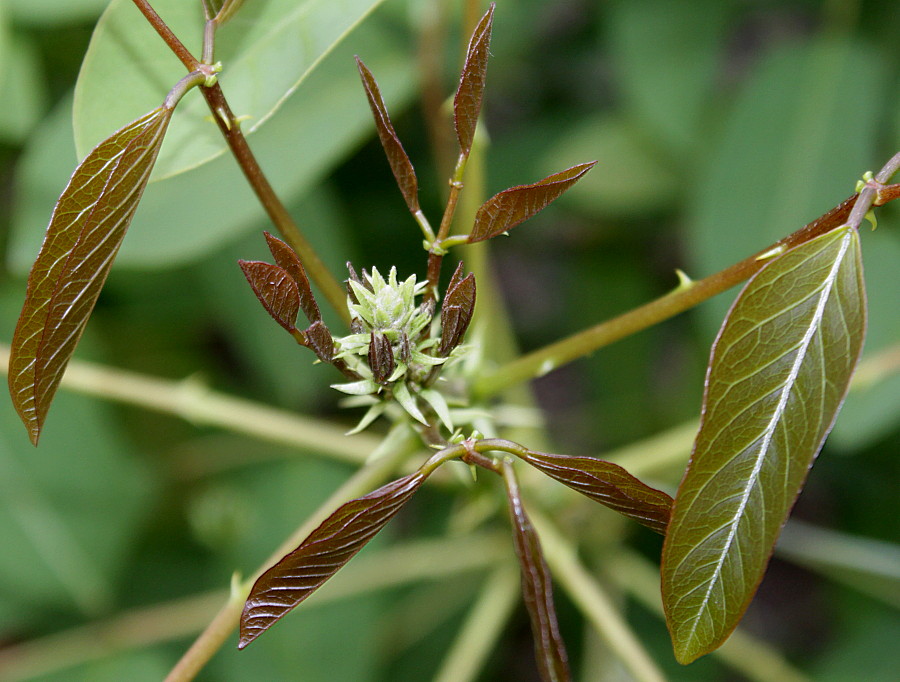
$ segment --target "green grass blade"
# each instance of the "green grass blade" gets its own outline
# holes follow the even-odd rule
[[[687,471],[677,494],[663,552],[662,589],[667,621],[678,661],[686,664],[719,646],[736,626],[758,586],[779,533],[840,408],[862,347],[866,321],[865,300],[858,236],[853,228],[841,227],[792,249],[774,260],[749,281],[729,313],[713,347],[704,396],[701,425]]]

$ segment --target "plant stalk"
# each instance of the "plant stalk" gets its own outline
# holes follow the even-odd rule
[[[147,0],[133,0],[134,4],[142,13],[146,19],[157,32],[171,50],[185,66],[189,72],[197,71],[202,64],[191,53],[156,12]]]

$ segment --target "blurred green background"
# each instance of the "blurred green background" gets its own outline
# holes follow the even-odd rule
[[[803,225],[847,197],[864,170],[875,170],[900,148],[900,14],[884,2],[708,0],[498,0],[485,106],[488,195],[594,158],[596,168],[552,208],[492,246],[492,261],[522,350],[533,349],[660,295],[677,284],[676,267],[697,279],[727,266]],[[9,648],[117,614],[225,588],[234,570],[248,574],[353,471],[351,467],[317,456],[62,390],[53,406],[39,450],[32,448],[7,399],[0,403],[0,646]],[[332,372],[316,366],[261,310],[234,261],[267,257],[260,231],[270,228],[231,159],[224,155],[195,169],[151,183],[76,357],[174,380],[192,376],[218,390],[351,426],[356,413],[337,413]],[[439,77],[448,95],[457,77],[462,3],[386,0],[338,45],[249,141],[285,202],[340,278],[344,261],[423,274],[421,236],[406,211],[376,139],[351,55],[360,54],[379,80],[400,137],[417,168],[426,212],[437,223],[444,183],[431,154],[418,86],[423,34],[447,65]],[[799,523],[773,564],[743,624],[813,680],[894,680],[900,665],[900,556],[896,547],[900,380],[896,364],[876,382],[853,392],[795,510]],[[10,341],[28,275],[54,202],[77,161],[72,130],[73,90],[103,0],[0,0],[0,344]],[[199,680],[430,680],[487,573],[475,571],[301,609],[239,656],[230,642]],[[533,382],[554,452],[598,455],[676,426],[698,414],[708,348],[734,292]],[[900,211],[893,205],[879,211],[880,230],[862,235],[871,313],[865,358],[898,348],[900,328],[896,297],[900,259]],[[202,625],[179,615],[136,631],[185,630],[181,636],[118,652],[115,640],[97,640],[96,660],[26,680],[153,680],[162,678]],[[496,489],[483,482],[467,491],[425,490],[372,551],[412,538],[457,533],[486,504],[482,532],[506,528]],[[165,86],[147,106],[127,92],[128,66],[113,69],[75,98],[80,135],[107,134],[163,100]],[[673,662],[663,621],[622,593],[619,605],[671,680],[743,680],[742,674],[711,656],[686,669]],[[601,511],[576,518],[587,561],[601,567],[622,547],[654,559],[660,540]],[[520,606],[488,660],[481,680],[535,680],[527,618]],[[569,600],[559,593],[562,626],[581,679],[630,679],[603,656]],[[236,16],[220,38],[239,55],[271,0]],[[651,482],[675,490],[677,466],[653,473]],[[0,650],[0,679],[14,679],[16,661]],[[75,654],[49,643],[46,656],[65,662]],[[440,45],[426,27],[443,15]],[[178,148],[160,157],[177,170]],[[162,52],[177,79],[179,63]]]

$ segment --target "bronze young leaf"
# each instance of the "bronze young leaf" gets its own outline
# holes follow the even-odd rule
[[[264,231],[265,239],[277,265],[284,269],[297,284],[300,301],[300,306],[310,323],[322,320],[318,305],[315,299],[305,270],[297,254],[288,244]]]
[[[78,166],[55,206],[42,247],[30,273],[25,300],[12,341],[9,372],[9,387],[14,405],[29,432],[32,443],[37,444],[46,415],[68,362],[84,329],[140,200],[164,137],[173,109],[163,105],[119,130],[96,146]]]
[[[417,180],[414,169],[393,127],[376,81],[371,73],[361,60],[357,56],[356,61],[366,94],[376,125],[377,132],[394,176],[410,211],[415,214],[419,209]]]
[[[364,547],[367,542],[392,518],[417,490],[426,477],[426,473],[418,471],[410,475],[394,481],[362,497],[344,504],[306,538],[300,546],[262,574],[255,583],[245,604],[241,618],[239,648],[244,648],[320,587]]]
[[[287,271],[278,266],[258,261],[250,261],[238,260],[239,264],[252,289],[263,306],[275,321],[288,331],[293,331],[296,327],[296,320],[300,307],[300,297],[297,284]]]
[[[677,659],[685,664],[718,647],[732,632],[756,591],[779,533],[838,412],[862,348],[866,322],[866,308],[857,230],[845,225],[785,252],[752,277],[733,305],[714,344],[707,376],[700,428],[688,467],[676,496],[664,546],[662,564],[662,591],[666,617]]]
[[[472,230],[467,241],[473,243],[496,237],[535,215],[566,191],[596,164],[596,161],[577,165],[547,177],[533,184],[513,187],[497,194],[485,202],[477,211]]]
[[[530,616],[536,657],[543,682],[566,682],[571,679],[566,649],[559,631],[554,602],[551,576],[543,554],[538,536],[525,511],[510,464],[505,462],[503,470],[512,522],[515,547],[521,566],[522,589],[524,601]]]
[[[495,5],[493,2],[474,30],[467,51],[467,55],[454,101],[454,118],[457,135],[462,157],[468,157],[474,137],[478,119],[481,109],[485,84],[488,55]]]
[[[552,478],[598,502],[662,534],[666,532],[672,503],[670,496],[645,484],[618,465],[591,457],[579,457],[528,451],[517,455],[522,459]]]

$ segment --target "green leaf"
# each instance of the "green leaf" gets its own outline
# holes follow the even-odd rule
[[[245,604],[241,618],[239,648],[244,648],[309,596],[330,578],[366,545],[414,494],[427,476],[419,471],[394,481],[362,497],[344,504],[304,540],[300,546],[269,569],[256,581]]]
[[[119,130],[95,148],[78,167],[56,204],[43,245],[29,277],[26,298],[12,342],[9,376],[9,385],[14,404],[28,430],[33,443],[37,443],[44,420],[65,368],[83,331],[127,229],[136,210],[173,111],[161,106]]]
[[[841,227],[790,250],[767,265],[749,281],[734,304],[713,347],[703,403],[701,423],[688,468],[676,497],[663,551],[662,568],[663,601],[677,660],[685,664],[718,647],[736,626],[758,586],[779,533],[841,405],[863,344],[866,311],[858,235],[853,228]]]
[[[733,4],[716,0],[693,0],[689,2],[672,2],[668,0],[617,0],[610,4],[604,23],[609,43],[610,57],[616,77],[616,88],[621,94],[624,106],[645,133],[662,143],[666,151],[692,155],[704,147],[696,143],[710,116],[710,101],[717,74],[722,65],[722,54],[728,26],[727,18],[733,11]],[[631,163],[627,157],[615,157],[615,168],[620,162]]]
[[[346,261],[346,252],[336,247],[333,233],[318,234],[314,216],[293,204],[372,132],[371,115],[361,101],[359,78],[352,66],[354,49],[366,53],[368,65],[377,72],[384,99],[398,107],[410,99],[414,82],[413,62],[400,51],[387,26],[377,15],[354,32],[352,45],[342,44],[301,84],[280,113],[249,140],[278,195],[293,209],[320,252],[337,254],[331,263],[339,265]],[[266,228],[264,214],[233,159],[223,156],[203,166],[165,181],[152,183],[117,261],[117,267],[168,268],[194,260],[240,236]],[[65,102],[39,127],[17,168],[16,187],[18,191],[10,250],[11,260],[17,271],[27,271],[41,242],[35,224],[46,223],[46,212],[58,196],[75,162],[70,120],[65,120]],[[244,7],[229,27],[238,25],[248,7]],[[179,206],[177,219],[173,219],[172,206]],[[298,150],[302,150],[302,163],[298,161]]]
[[[31,25],[52,26],[61,24],[82,22],[92,20],[99,16],[109,3],[109,0],[41,0],[37,3],[33,0],[6,0],[11,14],[17,22]]]
[[[482,105],[494,10],[496,5],[492,3],[475,28],[471,37],[466,58],[454,100],[454,119],[458,140],[462,155],[467,157],[470,151]]]
[[[522,459],[552,478],[598,502],[660,533],[664,533],[669,519],[672,500],[667,494],[646,485],[616,464],[592,457],[577,457],[531,451],[517,455]]]
[[[543,682],[566,682],[571,680],[566,649],[559,630],[554,601],[550,571],[544,558],[539,538],[524,508],[511,466],[507,463],[504,467],[504,476],[513,530],[513,535],[516,553],[520,563],[523,598],[530,617],[538,668]]]
[[[538,213],[572,186],[596,164],[595,161],[574,166],[558,173],[553,174],[533,184],[516,186],[499,193],[485,202],[476,213],[473,227],[468,239],[468,243],[474,243],[495,237],[518,225]]]
[[[3,66],[0,75],[0,100],[4,103],[0,109],[0,140],[21,144],[26,138],[43,113],[46,95],[39,54],[31,42],[21,35],[13,33],[8,36],[7,49],[0,48],[0,62]],[[4,32],[0,16],[0,34]],[[0,43],[5,39],[0,35]]]
[[[243,126],[245,134],[253,135],[279,108],[342,39],[371,13],[383,0],[269,0],[265,2],[245,3],[235,18],[217,32],[216,57],[225,67],[218,79],[234,113],[248,117]],[[183,67],[129,0],[113,0],[97,25],[77,83],[73,117],[79,157],[120,121],[129,119],[162,96],[184,73]],[[209,109],[201,96],[185,101],[172,121],[169,139],[161,152],[153,180],[169,177],[208,162],[226,150],[225,142],[214,124],[209,121]],[[193,53],[199,56],[203,27],[201,3],[181,0],[156,0],[152,5]],[[108,97],[110,83],[116,83],[116,98]]]
[[[378,135],[397,183],[410,211],[415,214],[419,209],[417,180],[414,169],[393,127],[376,81],[373,75],[361,60],[357,56],[356,61],[368,101],[373,114]]]

